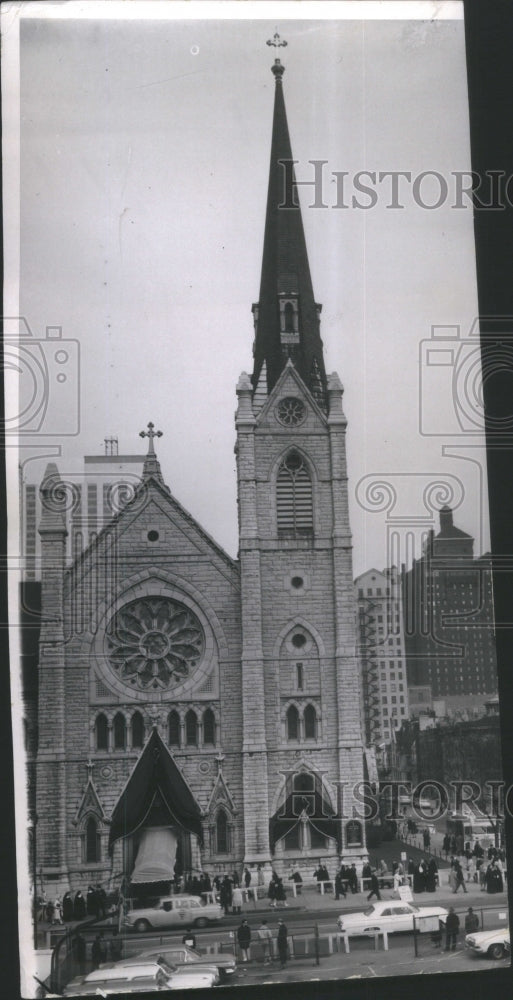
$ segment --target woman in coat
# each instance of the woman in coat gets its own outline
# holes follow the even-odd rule
[[[67,891],[63,896],[62,907],[62,915],[65,922],[73,920],[73,902],[71,892]]]
[[[428,864],[428,868],[426,880],[426,891],[430,892],[434,892],[436,889],[438,868],[435,859],[431,858]]]
[[[86,902],[82,893],[79,889],[74,897],[73,910],[73,915],[75,920],[83,920],[86,916]]]

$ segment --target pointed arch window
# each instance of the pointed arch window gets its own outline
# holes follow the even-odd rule
[[[317,738],[317,716],[315,708],[312,704],[308,704],[304,711],[304,732],[305,740],[313,740]]]
[[[203,745],[210,745],[214,746],[216,742],[216,722],[214,713],[211,709],[207,709],[203,715]]]
[[[227,854],[230,850],[230,833],[227,814],[224,809],[220,809],[217,815],[215,827],[216,853],[219,854]]]
[[[94,817],[90,816],[87,820],[85,827],[84,844],[84,859],[85,863],[95,863],[101,861],[101,844],[97,821]]]
[[[286,716],[287,740],[299,740],[299,713],[297,709],[294,705],[290,705],[287,711]]]
[[[180,747],[181,743],[181,734],[180,717],[177,711],[173,710],[169,713],[168,720],[168,741],[170,746]]]
[[[189,746],[198,746],[198,723],[196,714],[192,709],[187,712],[185,719],[186,744]]]
[[[296,537],[309,536],[313,534],[313,508],[312,485],[309,471],[301,455],[296,451],[290,451],[281,464],[278,472],[276,488],[277,518],[278,535],[286,537]]]
[[[131,723],[131,744],[132,748],[142,748],[144,743],[144,721],[140,712],[136,711],[132,716]]]
[[[106,716],[101,712],[97,717],[95,723],[95,744],[97,750],[108,750],[109,742],[108,722]]]
[[[113,727],[114,749],[126,749],[126,721],[124,715],[121,713],[117,713],[113,721]]]

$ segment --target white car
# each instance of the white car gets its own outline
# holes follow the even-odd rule
[[[338,918],[338,927],[341,932],[351,935],[362,935],[385,931],[392,933],[406,931],[412,931],[414,926],[414,918],[429,917],[441,918],[444,922],[448,914],[447,909],[439,906],[431,906],[419,907],[412,903],[401,901],[379,901],[372,904],[365,910],[360,912],[343,914]]]
[[[141,932],[153,929],[170,928],[179,926],[205,928],[209,923],[220,920],[224,914],[223,908],[218,903],[205,903],[200,896],[178,895],[166,897],[161,897],[154,906],[145,908],[130,910],[123,919],[126,928]]]
[[[132,958],[124,959],[125,963],[135,963],[139,961],[158,961],[162,958],[169,966],[177,966],[182,972],[182,967],[186,966],[188,971],[192,966],[193,970],[198,966],[211,968],[213,966],[218,970],[221,980],[229,979],[235,973],[236,965],[235,955],[230,952],[214,954],[207,957],[187,945],[163,945],[142,951]]]
[[[160,990],[181,990],[193,988],[208,988],[216,985],[216,976],[201,970],[194,975],[189,972],[184,974],[180,971],[169,967],[162,963],[142,962],[134,965],[112,964],[103,966],[84,976],[77,977],[65,986],[64,996],[88,995],[103,996],[114,993],[153,992]]]
[[[510,936],[508,927],[499,928],[499,929],[475,932],[466,936],[465,941],[465,947],[472,953],[496,959],[501,959],[510,953]]]

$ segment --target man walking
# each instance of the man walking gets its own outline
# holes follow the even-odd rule
[[[251,936],[251,930],[246,919],[244,919],[237,930],[237,937],[238,943],[242,956],[242,961],[246,963],[250,960],[249,955]]]
[[[469,907],[467,913],[465,917],[465,933],[468,934],[478,930],[479,926],[479,919],[478,915],[474,912],[472,907]]]
[[[371,875],[370,886],[370,891],[367,897],[368,902],[374,894],[376,896],[377,900],[381,900],[378,877],[375,870],[373,870]]]
[[[281,969],[285,968],[287,962],[288,952],[288,935],[287,928],[282,918],[280,919],[278,925],[277,945]]]
[[[454,912],[454,907],[450,907],[445,926],[446,932],[446,940],[445,951],[455,950],[458,931],[459,931],[460,923],[458,915]]]
[[[272,959],[271,952],[272,933],[267,925],[267,920],[264,919],[257,933],[262,947],[263,953],[264,965],[271,964]]]

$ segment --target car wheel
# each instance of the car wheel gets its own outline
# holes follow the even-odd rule
[[[151,929],[151,924],[145,919],[138,919],[134,924],[134,930],[139,933],[144,932]]]
[[[488,954],[491,958],[496,959],[500,959],[504,957],[505,951],[504,945],[500,943],[495,943],[490,946],[488,950]]]
[[[199,928],[205,928],[208,924],[209,923],[208,919],[204,917],[200,917],[195,920],[194,925]]]

